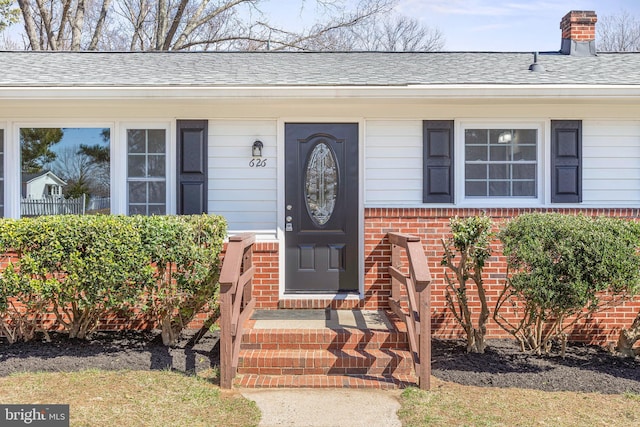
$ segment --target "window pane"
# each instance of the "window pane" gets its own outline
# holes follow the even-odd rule
[[[514,131],[514,140],[519,144],[526,144],[537,145],[537,131],[529,129],[520,129]]]
[[[536,146],[515,146],[514,149],[514,161],[522,160],[531,161],[536,161]]]
[[[148,153],[165,153],[166,147],[165,134],[165,130],[148,130]]]
[[[489,131],[489,141],[491,145],[498,144],[502,145],[507,144],[511,144],[514,139],[514,135],[512,130],[504,129],[493,129]]]
[[[466,179],[478,179],[487,180],[487,165],[483,164],[479,165],[475,164],[466,164]]]
[[[151,215],[165,215],[166,213],[166,209],[165,205],[150,205],[148,214]]]
[[[146,177],[146,157],[142,155],[128,155],[128,177]]]
[[[509,182],[501,181],[489,181],[489,196],[499,197],[504,196],[509,196],[509,186],[510,188]]]
[[[490,161],[507,161],[511,160],[510,157],[510,146],[501,145],[499,146],[490,146]]]
[[[465,132],[465,144],[487,144],[487,140],[488,130],[484,129],[466,129]]]
[[[133,181],[128,183],[129,187],[128,192],[128,197],[129,203],[145,203],[147,200],[147,182],[137,182]]]
[[[136,205],[130,204],[129,207],[129,214],[132,215],[147,215],[146,206],[147,205]]]
[[[58,214],[75,214],[110,213],[110,128],[20,128],[21,164],[21,216],[30,216]]]
[[[128,130],[127,135],[128,153],[144,153],[146,150],[146,134],[145,130],[137,130]]]
[[[487,146],[466,146],[465,157],[467,161],[487,161]]]
[[[0,128],[0,217],[4,217],[4,130]]]
[[[466,188],[464,193],[468,196],[487,196],[487,189],[486,182],[482,181],[481,182],[475,181],[467,181],[465,186]]]
[[[489,178],[492,179],[508,179],[509,177],[509,165],[505,164],[500,164],[496,165],[489,165]]]
[[[148,189],[149,190],[148,197],[148,203],[165,203],[166,199],[166,187],[165,182],[148,182]]]
[[[165,177],[165,169],[166,171],[165,162],[165,155],[148,155],[148,166],[147,177]]]
[[[535,182],[533,181],[517,181],[513,183],[513,196],[530,197],[536,197]]]
[[[517,164],[513,164],[512,169],[513,167],[513,179],[535,179],[536,175],[536,166],[532,164],[521,165]]]

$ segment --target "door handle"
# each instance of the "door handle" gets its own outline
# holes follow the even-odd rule
[[[292,216],[288,215],[287,215],[285,219],[286,222],[285,227],[285,231],[289,232],[293,231],[293,227],[292,223],[293,219]],[[285,207],[288,212],[292,211],[293,206],[289,204]]]

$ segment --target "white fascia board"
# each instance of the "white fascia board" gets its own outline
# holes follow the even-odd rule
[[[399,86],[283,86],[239,87],[97,87],[0,87],[0,100],[15,99],[23,100],[28,99],[107,100],[122,99],[201,99],[240,100],[263,99],[493,99],[517,99],[526,98],[533,99],[618,98],[626,99],[640,97],[640,85],[514,85],[421,85]]]

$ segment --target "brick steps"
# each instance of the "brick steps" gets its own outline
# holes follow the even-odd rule
[[[416,383],[406,330],[397,318],[389,317],[392,329],[359,329],[351,327],[304,329],[280,328],[276,322],[273,327],[254,328],[255,322],[250,320],[245,326],[245,332],[243,336],[235,384],[240,387],[257,388],[279,387],[298,388],[368,388],[381,389],[402,388]]]
[[[326,350],[241,350],[238,373],[243,374],[274,375],[345,375],[349,374],[360,375],[390,375],[394,374],[411,375],[412,365],[409,352],[404,350],[390,349],[330,349]]]
[[[416,378],[412,375],[403,376],[403,375],[384,376],[358,375],[266,375],[245,374],[236,376],[235,383],[236,387],[255,388],[356,388],[379,389],[391,389],[404,388],[416,385]]]
[[[278,350],[293,349],[305,350],[324,349],[372,349],[391,348],[408,350],[407,332],[348,329],[325,329],[250,329],[243,334],[242,349],[249,349]]]

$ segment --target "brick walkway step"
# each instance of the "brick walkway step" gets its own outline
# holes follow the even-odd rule
[[[241,350],[238,368],[238,374],[279,375],[392,375],[409,375],[412,371],[412,361],[408,351],[395,349],[344,349],[340,350],[332,349],[328,350]]]
[[[235,386],[246,388],[356,388],[379,389],[392,389],[405,388],[411,386],[416,386],[416,377],[411,375],[376,376],[372,375],[281,375],[274,376],[268,375],[245,374],[243,375],[238,375],[235,380]]]
[[[281,350],[288,349],[305,349],[309,350],[320,349],[380,349],[385,348],[408,349],[407,332],[394,330],[390,331],[380,330],[338,329],[247,329],[243,336],[242,348],[247,349]]]
[[[390,313],[357,311],[328,311],[320,310],[314,312],[280,310],[276,312],[261,312],[245,323],[235,384],[241,387],[280,387],[301,388],[330,387],[377,388],[400,388],[416,384],[406,329],[403,323]]]

